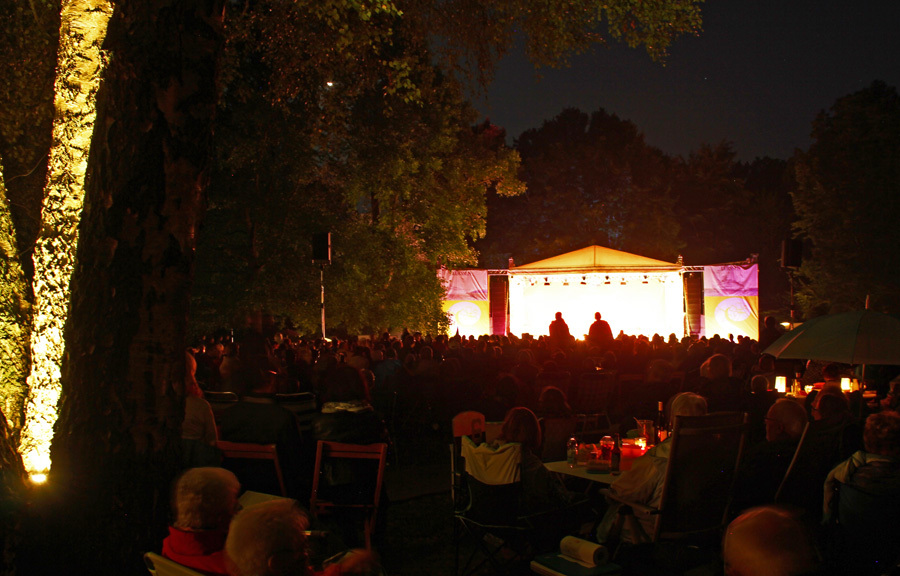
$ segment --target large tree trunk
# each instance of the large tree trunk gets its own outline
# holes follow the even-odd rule
[[[183,381],[185,339],[192,274],[195,230],[202,212],[215,102],[215,74],[220,41],[221,5],[213,0],[130,0],[117,2],[104,47],[111,56],[100,93],[87,177],[87,191],[65,335],[67,348],[63,365],[61,410],[52,447],[51,485],[60,491],[60,515],[72,519],[60,527],[73,550],[64,573],[141,574],[141,552],[158,549],[168,517],[168,488],[179,467],[180,427],[184,406],[177,385]]]
[[[4,414],[0,409],[0,575],[12,575],[16,573],[16,560],[22,535],[21,525],[26,495],[26,478],[23,465],[14,443]]]

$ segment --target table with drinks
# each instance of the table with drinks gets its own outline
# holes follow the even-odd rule
[[[619,440],[618,435],[614,438],[609,436],[603,438],[597,444],[581,443],[570,440],[567,460],[550,462],[544,464],[547,469],[558,474],[571,476],[587,480],[599,484],[610,485],[622,471],[630,469],[633,461],[645,453],[647,449],[646,437]]]

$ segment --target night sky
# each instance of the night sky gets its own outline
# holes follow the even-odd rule
[[[766,156],[788,159],[797,148],[808,148],[811,124],[817,113],[832,106],[836,99],[864,88],[877,79],[900,89],[900,0],[710,0],[702,5],[703,31],[699,37],[682,37],[675,41],[665,66],[652,62],[643,49],[630,49],[616,41],[573,59],[568,70],[541,69],[539,80],[520,49],[501,60],[494,82],[488,87],[487,100],[476,100],[479,110],[496,124],[507,129],[510,143],[525,130],[537,127],[570,106],[588,113],[602,108],[636,124],[650,144],[670,154],[685,156],[702,144],[730,141],[741,161]]]

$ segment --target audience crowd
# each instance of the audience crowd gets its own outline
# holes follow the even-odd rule
[[[564,508],[578,500],[539,464],[564,458],[566,440],[575,432],[578,418],[599,382],[609,387],[603,407],[610,430],[624,435],[636,418],[655,418],[659,403],[668,406],[666,417],[738,410],[749,415],[750,433],[735,485],[732,519],[724,545],[727,574],[808,574],[847,571],[846,558],[853,558],[852,573],[877,573],[898,560],[898,538],[884,539],[880,549],[860,554],[842,548],[861,545],[851,532],[867,533],[865,519],[884,523],[886,507],[895,518],[900,509],[900,415],[893,411],[895,395],[867,404],[860,394],[841,391],[839,377],[851,374],[849,366],[818,363],[778,368],[792,377],[815,374],[806,401],[774,391],[776,364],[753,339],[611,335],[599,325],[585,341],[575,340],[559,316],[549,337],[484,336],[477,338],[403,332],[399,337],[314,340],[258,323],[236,334],[225,331],[202,339],[189,350],[185,389],[189,398],[184,429],[186,466],[215,466],[214,439],[277,444],[289,495],[302,502],[308,498],[312,462],[297,455],[315,453],[315,440],[399,444],[424,430],[445,431],[454,415],[467,409],[483,413],[487,421],[504,421],[500,441],[522,443],[528,504]],[[305,536],[270,535],[259,526],[283,526],[303,532],[310,523],[302,511],[287,504],[237,514],[225,541],[237,481],[234,476],[197,467],[209,477],[209,484],[228,496],[210,518],[184,512],[189,471],[176,487],[175,518],[163,554],[191,566],[189,554],[210,555],[196,566],[209,573],[223,573],[222,548],[237,558],[231,574],[286,574],[280,563],[301,564]],[[668,454],[665,442],[649,452],[611,487],[652,504],[657,501]],[[279,403],[277,395],[309,393],[318,407],[308,431],[300,433],[294,413]],[[210,430],[211,408],[202,399],[231,392],[240,400],[215,412],[216,430]],[[333,470],[335,491],[353,484],[357,469]],[[593,512],[601,535],[615,516],[615,506]],[[372,569],[374,557],[363,553],[348,567],[361,572]],[[343,530],[346,546],[357,546],[352,530]],[[376,549],[385,530],[383,519],[374,538]],[[208,531],[202,538],[185,537],[184,532]],[[770,340],[778,335],[768,326],[763,335]],[[291,552],[282,559],[266,551]],[[850,498],[851,488],[868,496]],[[857,507],[842,515],[842,507]]]

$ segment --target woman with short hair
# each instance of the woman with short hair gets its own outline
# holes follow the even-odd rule
[[[163,542],[162,555],[178,563],[209,575],[227,575],[223,551],[229,524],[238,509],[238,494],[241,486],[234,474],[222,468],[203,467],[189,469],[176,480],[173,496],[173,508],[175,520]]]

